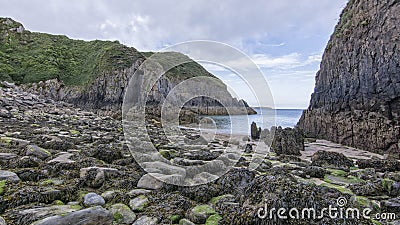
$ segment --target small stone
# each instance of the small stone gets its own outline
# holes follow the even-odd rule
[[[143,195],[151,193],[151,190],[141,189],[134,189],[128,192],[128,196],[132,198],[135,197],[140,196],[138,195]]]
[[[148,198],[146,196],[142,195],[130,200],[129,204],[130,208],[134,211],[143,211],[144,207],[146,206],[148,202]]]
[[[111,191],[107,191],[101,194],[101,195],[107,203],[108,202],[112,200],[119,194],[120,194],[120,191],[116,191],[112,190]]]
[[[135,221],[132,225],[157,225],[159,220],[157,218],[145,216],[143,216],[141,217]]]
[[[7,225],[7,224],[4,218],[0,216],[0,225]]]
[[[137,187],[140,188],[155,190],[162,188],[164,183],[161,181],[155,178],[152,175],[148,174],[144,174],[146,175],[142,176],[138,182]]]
[[[194,225],[196,224],[187,219],[182,219],[179,221],[179,225]]]
[[[93,188],[97,188],[101,187],[107,178],[117,176],[118,174],[118,170],[113,168],[93,167],[88,167],[80,169],[80,178],[83,179],[86,185]]]
[[[25,155],[28,156],[33,156],[38,158],[44,160],[52,155],[51,154],[51,153],[46,150],[35,145],[29,145],[27,146],[26,147],[26,151]]]
[[[83,203],[86,206],[101,206],[105,204],[105,202],[104,198],[99,195],[95,193],[91,192],[92,193],[89,193],[84,196]]]
[[[217,213],[215,211],[211,206],[207,205],[199,205],[195,207],[188,213],[187,217],[192,221],[195,223],[202,224],[204,224],[209,216],[210,216]]]
[[[136,217],[136,215],[128,206],[124,204],[118,203],[119,204],[115,204],[110,207],[110,211],[113,215],[114,219],[115,222],[119,224],[131,224],[135,221]]]
[[[51,160],[46,163],[50,164],[53,163],[70,164],[75,163],[75,161],[70,159],[74,154],[70,153],[62,153],[62,154]]]
[[[8,171],[0,170],[0,181],[5,180],[12,182],[16,182],[15,183],[20,181],[20,179],[17,174],[10,171]]]

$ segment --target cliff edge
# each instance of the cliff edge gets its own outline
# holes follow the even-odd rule
[[[378,153],[387,153],[399,158],[400,149],[400,31],[400,1],[394,0],[377,1],[373,0],[350,0],[343,12],[340,20],[325,50],[319,71],[316,76],[316,83],[314,92],[308,109],[304,111],[298,125],[309,136],[320,138]]]
[[[6,81],[16,83],[25,91],[56,100],[69,102],[87,110],[93,110],[104,115],[119,115],[125,91],[130,79],[144,61],[154,53],[148,52],[140,52],[134,48],[125,46],[117,41],[103,41],[97,40],[91,41],[75,40],[62,35],[56,35],[27,31],[22,24],[10,18],[0,18],[0,81]],[[172,53],[164,53],[166,62],[174,60],[178,57],[185,59],[186,63],[170,69],[156,84],[149,98],[158,105],[162,104],[169,91],[182,81],[194,77],[204,76],[216,78],[218,82],[218,88],[227,91],[226,85],[220,80],[206,70],[199,64],[181,53]],[[188,104],[195,107],[197,113],[211,115],[223,115],[227,113],[218,101],[205,98],[192,99]],[[229,107],[238,107],[242,105],[242,100],[235,99],[229,94],[228,99]],[[254,110],[245,103],[247,114],[256,114]]]

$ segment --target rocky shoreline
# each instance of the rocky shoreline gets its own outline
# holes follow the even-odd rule
[[[270,207],[314,207],[318,209],[334,205],[339,197],[347,198],[348,207],[362,208],[370,207],[376,212],[395,213],[398,217],[400,206],[400,173],[399,162],[363,152],[365,158],[359,159],[338,153],[346,147],[310,139],[299,139],[306,149],[293,151],[292,144],[299,140],[290,136],[292,131],[278,128],[275,132],[280,141],[272,145],[280,151],[267,153],[257,170],[248,170],[256,146],[265,144],[246,138],[237,138],[228,142],[218,138],[207,144],[204,152],[191,151],[189,146],[182,143],[169,143],[161,138],[158,123],[149,123],[147,129],[160,155],[167,159],[183,165],[202,164],[214,160],[226,146],[239,149],[243,153],[235,166],[219,178],[207,184],[189,187],[183,187],[155,182],[134,160],[125,141],[121,121],[82,110],[67,103],[44,99],[11,86],[0,89],[0,191],[1,224],[189,224],[377,224],[378,221],[363,219],[331,219],[327,217],[318,220],[302,219],[261,219],[256,212],[266,204]],[[198,136],[195,131],[185,130],[187,136]],[[267,140],[263,132],[260,140]],[[314,154],[308,154],[311,148]],[[380,224],[387,224],[383,219]]]

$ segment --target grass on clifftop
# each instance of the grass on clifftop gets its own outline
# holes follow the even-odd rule
[[[149,52],[141,53],[135,49],[121,44],[117,41],[102,41],[98,40],[92,41],[74,40],[62,35],[54,35],[43,33],[31,32],[24,29],[22,24],[8,18],[0,18],[0,81],[4,80],[18,84],[31,83],[53,79],[57,79],[62,81],[67,85],[79,86],[89,84],[100,75],[117,70],[131,67],[134,62],[139,58],[144,58],[149,57],[155,53]],[[163,67],[168,67],[178,60],[189,61],[187,63],[177,66],[168,71],[166,75],[169,79],[176,80],[182,80],[193,77],[200,76],[214,76],[211,74],[200,65],[181,53],[172,52],[162,53],[156,55]]]
[[[63,81],[68,85],[82,85],[91,81],[104,72],[130,67],[136,59],[144,56],[135,49],[125,46],[116,41],[101,41],[97,40],[88,42],[80,40],[73,40],[61,35],[53,35],[42,33],[37,33],[23,30],[22,24],[7,18],[0,18],[0,80],[7,80],[18,84],[36,82],[56,78]]]

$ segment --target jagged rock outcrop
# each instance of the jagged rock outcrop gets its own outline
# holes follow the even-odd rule
[[[399,157],[400,151],[400,31],[399,21],[400,1],[396,0],[379,1],[373,0],[351,0],[342,13],[340,21],[332,35],[324,54],[319,72],[316,77],[316,86],[308,109],[304,111],[297,127],[302,129],[310,136],[326,139],[343,144],[360,148],[373,152],[388,153],[395,157]]]

